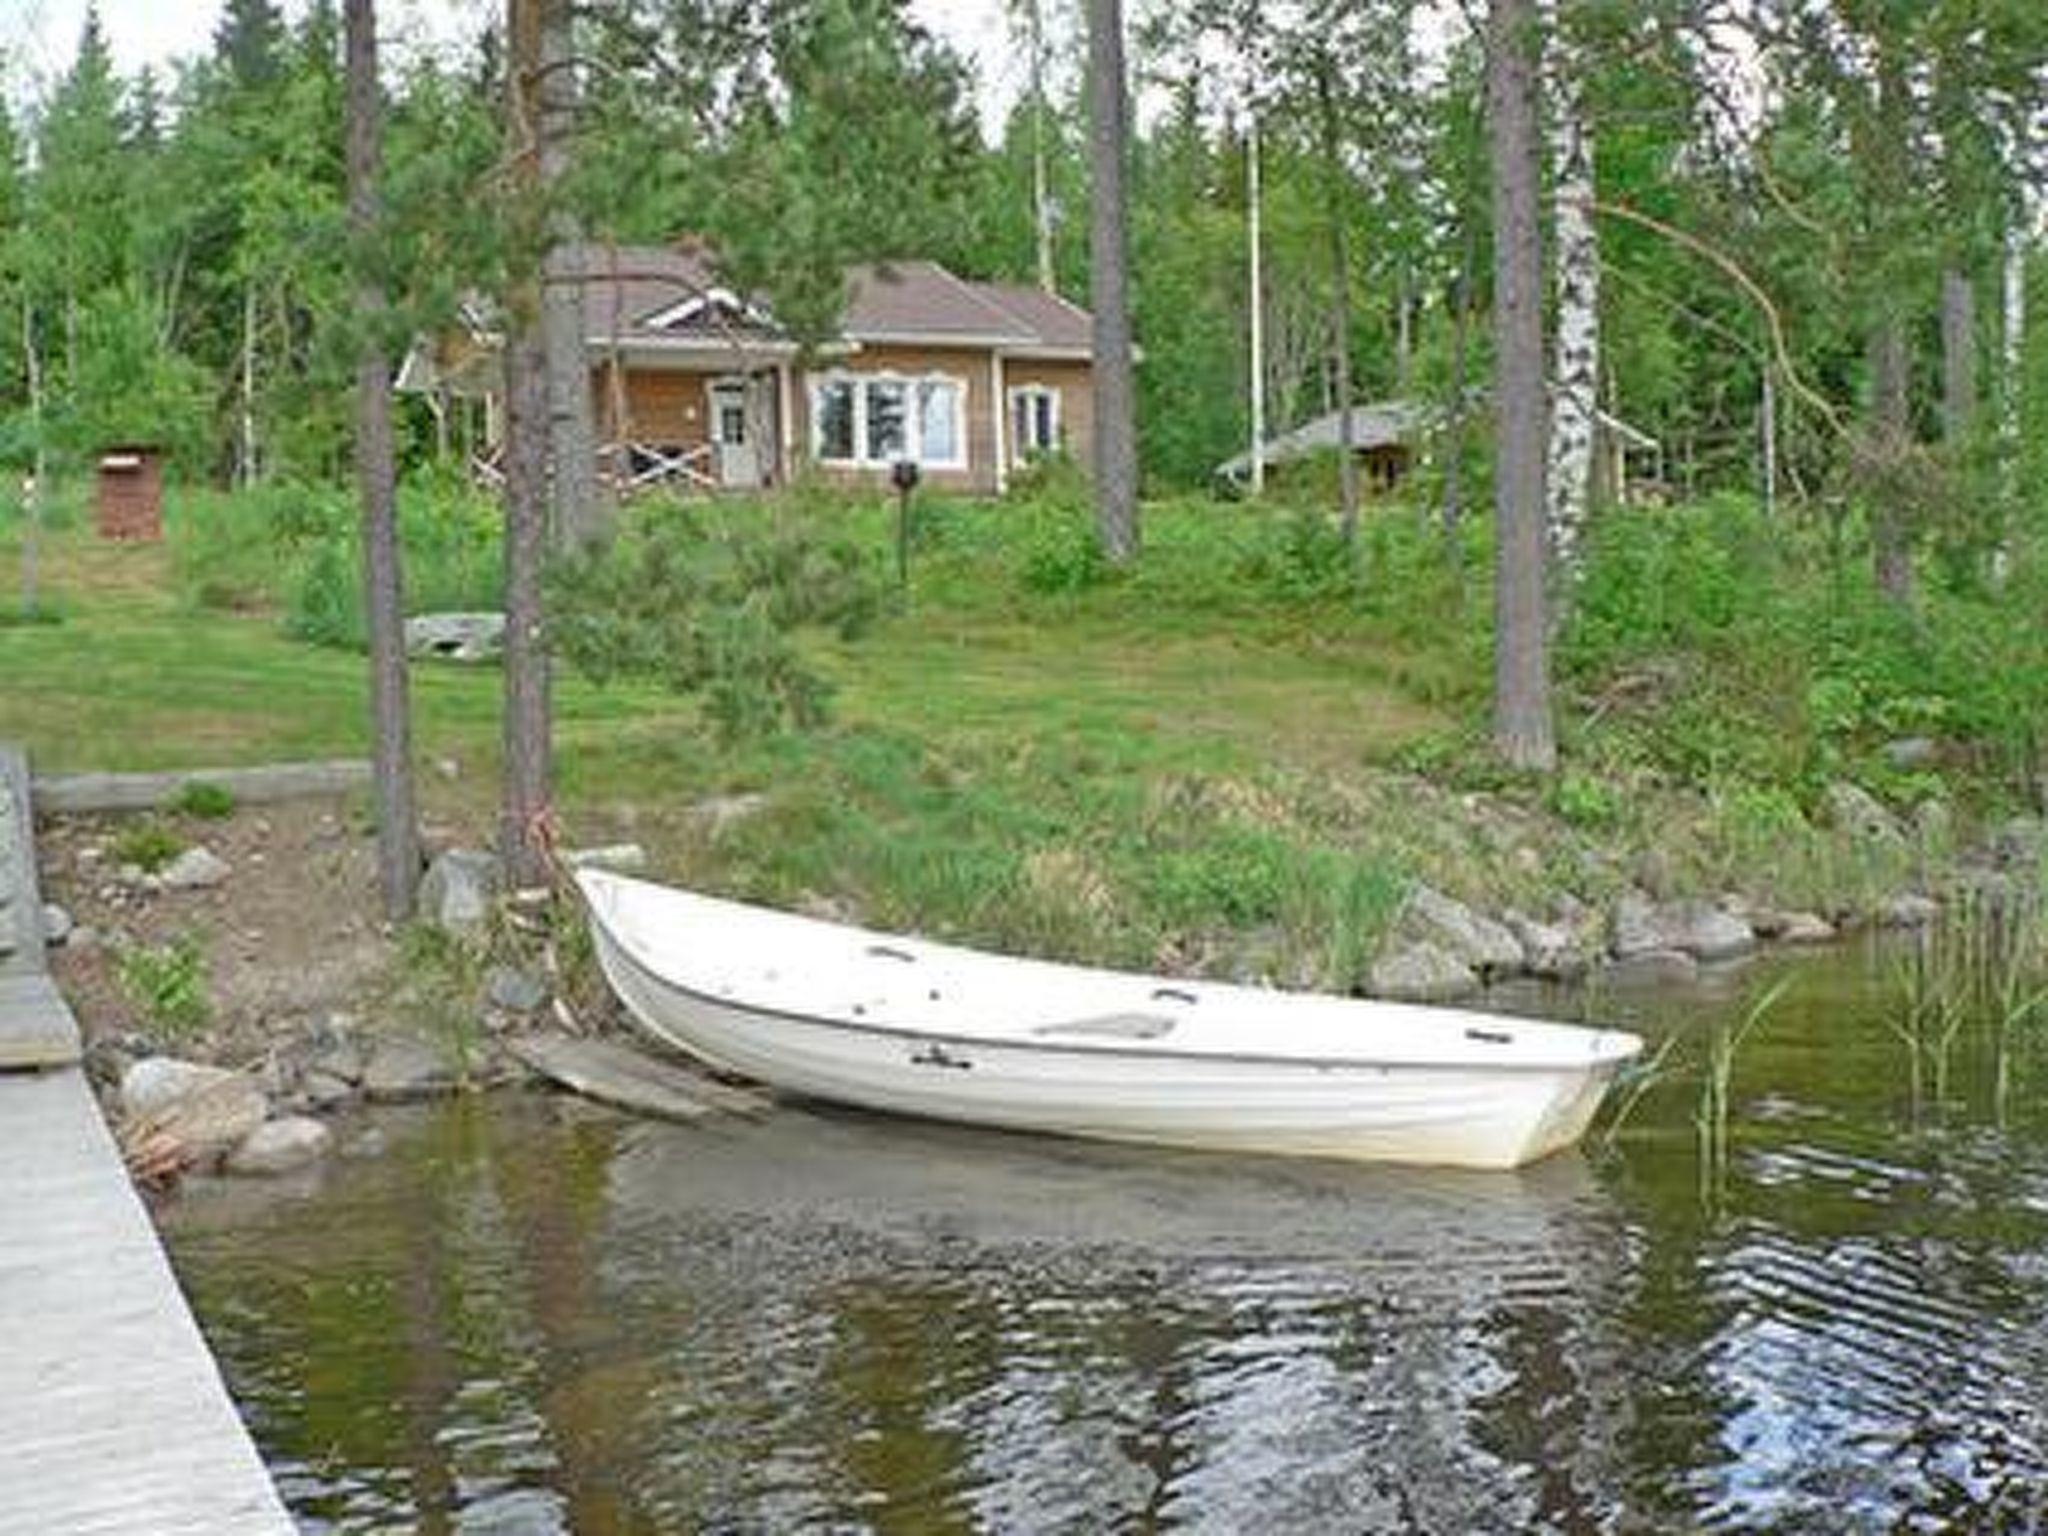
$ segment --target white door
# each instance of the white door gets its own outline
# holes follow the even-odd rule
[[[709,391],[711,439],[715,453],[719,483],[725,488],[753,488],[761,484],[759,458],[749,428],[746,388],[738,382],[714,384]]]

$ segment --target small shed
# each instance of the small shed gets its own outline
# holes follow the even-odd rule
[[[97,465],[96,526],[100,535],[107,539],[160,540],[163,530],[163,486],[161,449],[149,444],[118,444],[103,448]]]

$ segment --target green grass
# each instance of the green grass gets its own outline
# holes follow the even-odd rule
[[[816,731],[725,740],[696,699],[640,677],[599,687],[559,668],[556,692],[557,807],[572,839],[646,841],[669,876],[788,905],[826,899],[873,921],[1074,958],[1353,984],[1414,875],[1484,904],[1542,912],[1561,889],[1598,903],[1654,855],[1678,887],[1804,905],[1877,900],[1925,871],[1927,847],[1858,848],[1817,823],[1819,792],[1833,776],[1858,778],[1904,811],[1931,793],[2001,814],[2030,763],[2048,677],[2035,610],[2042,572],[2024,557],[2006,594],[1930,589],[1918,628],[1878,608],[1854,566],[1817,547],[1811,528],[1769,525],[1721,504],[1638,513],[1604,523],[1559,664],[1559,712],[1568,772],[1547,783],[1506,775],[1485,748],[1490,642],[1484,526],[1475,527],[1455,569],[1411,506],[1376,506],[1353,552],[1313,513],[1186,502],[1147,507],[1143,558],[1122,574],[1088,558],[1086,509],[1057,485],[1033,501],[921,504],[911,585],[857,638],[801,631],[804,658],[833,684],[830,722]],[[79,526],[46,537],[43,582],[64,623],[0,628],[0,737],[24,741],[40,769],[185,769],[365,753],[368,712],[345,499],[278,488],[256,498],[182,498],[167,546],[105,546]],[[431,664],[413,669],[418,761],[457,760],[458,775],[421,774],[429,817],[488,835],[499,752],[498,672]],[[409,547],[434,598],[485,580],[490,510],[446,488],[414,494]],[[740,531],[772,514],[825,520],[890,571],[889,506],[797,496],[786,508],[722,502],[702,514]],[[1886,770],[1882,742],[1910,729],[1950,740],[1939,775]],[[765,811],[718,830],[691,805],[740,790],[766,793]],[[0,574],[13,565],[13,529],[0,521]]]

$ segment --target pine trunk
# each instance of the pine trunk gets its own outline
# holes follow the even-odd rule
[[[519,887],[543,883],[547,873],[542,824],[549,802],[551,775],[550,677],[543,628],[542,574],[548,543],[548,472],[550,405],[538,264],[545,238],[538,147],[544,0],[509,0],[507,80],[510,141],[516,147],[514,197],[521,248],[512,253],[521,270],[508,294],[505,350],[504,498],[505,504],[505,610],[503,753],[499,842],[510,879]]]
[[[1540,155],[1536,103],[1536,0],[1491,0],[1489,21],[1488,108],[1495,238],[1496,461],[1495,674],[1495,737],[1497,749],[1513,767],[1547,771],[1556,765],[1549,696],[1545,587],[1545,390],[1542,302],[1542,256],[1538,214]]]
[[[1553,78],[1557,117],[1553,150],[1553,179],[1557,332],[1552,386],[1547,489],[1549,538],[1561,589],[1576,572],[1588,512],[1596,434],[1599,367],[1599,254],[1592,213],[1595,196],[1594,139],[1578,74],[1580,62],[1569,50],[1558,48]]]
[[[1134,385],[1128,283],[1128,247],[1125,179],[1129,120],[1121,0],[1088,0],[1091,173],[1091,300],[1094,311],[1092,349],[1098,534],[1106,556],[1115,565],[1134,559],[1139,543]]]
[[[579,257],[580,225],[563,198],[577,107],[569,0],[542,0],[540,79],[538,88],[540,192],[547,205],[549,248],[545,266],[542,305],[547,387],[551,504],[556,542],[574,548],[602,535],[607,519],[597,472],[596,437],[586,341],[585,288]]]
[[[397,528],[391,373],[384,334],[388,321],[386,290],[374,270],[380,222],[381,133],[374,0],[346,0],[347,147],[348,219],[358,271],[355,300],[358,329],[356,470],[362,506],[365,596],[370,657],[374,777],[377,806],[379,884],[385,918],[397,924],[411,917],[421,867],[411,756],[409,689],[403,628],[402,583]]]

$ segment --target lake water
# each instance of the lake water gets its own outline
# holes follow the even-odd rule
[[[1512,1176],[1212,1158],[1013,1137],[808,1108],[700,1128],[631,1121],[567,1099],[526,1095],[377,1117],[384,1153],[340,1162],[309,1186],[206,1185],[165,1213],[173,1255],[255,1436],[306,1530],[515,1532],[1024,1531],[2012,1530],[2048,1527],[2048,1076],[2033,1050],[1972,1023],[1912,1081],[1887,956],[1849,951],[1728,971],[1685,997],[1608,993],[1590,1011],[1679,1041],[1615,1135]],[[1725,1164],[1703,1160],[1695,1117],[1705,1040],[1788,968],[1791,985],[1740,1046]]]

